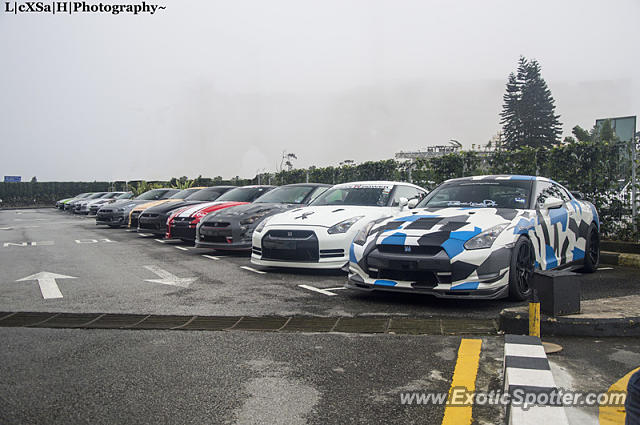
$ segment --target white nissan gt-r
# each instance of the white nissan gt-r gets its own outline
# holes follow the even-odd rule
[[[281,267],[325,269],[338,269],[343,267],[349,262],[349,247],[356,234],[371,221],[392,216],[408,206],[415,206],[427,193],[423,188],[409,183],[384,181],[364,181],[335,185],[317,198],[307,207],[297,208],[265,219],[254,231],[252,241],[252,253],[251,262],[255,265]]]

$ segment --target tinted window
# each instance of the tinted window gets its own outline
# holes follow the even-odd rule
[[[566,202],[570,200],[570,198],[566,192],[559,185],[544,181],[539,181],[536,185],[536,206],[539,207],[543,205],[546,199],[550,197],[554,197],[562,200]]]
[[[190,195],[202,189],[196,188],[190,188],[188,189],[181,190],[174,194],[169,197],[169,199],[184,199]]]
[[[247,202],[252,202],[259,197],[274,188],[272,187],[265,187],[242,187],[231,190],[227,192],[218,198],[217,197],[217,201],[224,201]]]
[[[405,198],[409,200],[416,198],[417,199],[421,199],[425,196],[425,192],[417,188],[411,186],[401,185],[397,185],[393,197],[392,206],[398,206],[400,198]]]
[[[110,193],[109,193],[102,197],[105,199],[112,199],[117,197],[123,194],[119,193],[120,192],[112,192]]]
[[[123,193],[116,197],[116,199],[128,199],[132,197],[132,193]]]
[[[106,192],[98,192],[100,193],[95,193],[87,197],[86,199],[95,199],[100,198],[107,194]]]
[[[360,185],[356,186],[349,186],[335,187],[328,190],[314,200],[311,205],[315,206],[330,205],[348,205],[371,206],[385,206],[387,205],[392,187],[391,185],[384,186],[380,185]]]
[[[282,186],[284,187],[279,187],[263,195],[254,201],[257,203],[285,203],[300,204],[304,202],[308,195],[314,188],[313,186]]]
[[[446,183],[433,190],[418,206],[438,208],[451,207],[485,207],[519,209],[529,208],[529,196],[531,189],[531,181],[525,180],[481,180],[473,181],[465,180],[454,182]]]
[[[137,200],[156,200],[161,198],[164,194],[168,192],[168,190],[166,189],[153,189],[142,194],[135,198]]]
[[[199,190],[198,192],[194,193],[186,198],[186,200],[191,201],[213,201],[217,199],[224,193],[230,190],[229,188],[220,187],[218,188],[210,188]]]

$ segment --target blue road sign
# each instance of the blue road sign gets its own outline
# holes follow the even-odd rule
[[[4,176],[4,181],[5,183],[10,182],[21,182],[21,176]]]

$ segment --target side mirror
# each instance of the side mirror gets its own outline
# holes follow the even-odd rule
[[[407,198],[403,197],[401,197],[398,202],[399,202],[398,207],[399,205],[400,210],[403,210],[405,206],[407,206],[409,202]]]
[[[552,197],[548,197],[550,198],[546,198],[542,206],[543,209],[554,209],[562,207],[564,203],[564,201],[558,198]]]
[[[415,198],[414,198],[410,200],[409,200],[407,205],[409,209],[412,209],[416,207],[419,202],[419,199]]]

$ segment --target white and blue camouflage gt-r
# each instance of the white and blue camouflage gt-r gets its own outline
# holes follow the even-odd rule
[[[350,249],[349,276],[347,287],[370,290],[374,289],[432,294],[439,297],[460,298],[499,298],[510,296],[515,299],[524,299],[530,295],[529,281],[535,268],[546,270],[577,265],[589,272],[596,270],[599,259],[599,223],[596,209],[591,203],[577,199],[561,185],[545,177],[513,176],[478,176],[449,180],[435,189],[415,208],[371,223],[357,235]]]

